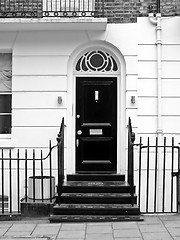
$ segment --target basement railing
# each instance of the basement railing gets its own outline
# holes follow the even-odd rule
[[[53,203],[55,196],[55,185],[58,184],[59,192],[64,180],[64,117],[61,124],[60,131],[57,138],[57,144],[53,146],[52,145],[50,140],[49,145],[49,149],[44,150],[40,149],[17,149],[17,151],[12,149],[1,149],[0,152],[0,216],[11,216],[15,215],[20,214],[22,209],[20,207],[20,203],[34,203],[32,202],[41,203],[45,202],[48,203]],[[57,152],[52,150],[57,149]],[[57,179],[57,182],[54,181]]]
[[[57,18],[62,17],[104,17],[104,0],[0,0],[0,18],[42,18],[53,17]]]
[[[180,172],[180,149],[179,145],[175,144],[174,136],[170,141],[165,136],[162,140],[156,137],[154,143],[152,143],[152,138],[150,142],[150,137],[147,138],[147,142],[144,144],[141,136],[139,144],[134,144],[135,139],[135,135],[132,130],[131,120],[129,117],[128,130],[128,182],[130,186],[131,202],[132,206],[136,203],[134,195],[135,195],[135,190],[136,188],[137,198],[138,198],[137,203],[142,213],[176,213],[179,211],[180,199],[180,178],[179,180]],[[134,154],[136,157],[134,160]]]
[[[142,143],[142,138],[140,138],[139,151],[138,149],[139,159],[139,165],[136,174],[136,183],[138,190],[138,204],[142,213],[177,213],[180,199],[180,190],[179,192],[180,184],[179,180],[180,170],[180,147],[177,145],[175,145],[175,141],[173,137],[169,142],[165,136],[161,144],[159,145],[160,139],[156,138],[153,144],[148,136],[146,144]]]

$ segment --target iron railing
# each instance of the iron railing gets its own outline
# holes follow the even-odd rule
[[[157,136],[154,144],[151,144],[149,136],[146,144],[142,144],[142,138],[140,138],[139,151],[139,159],[138,174],[136,174],[136,182],[138,189],[138,204],[142,213],[174,213],[178,212],[179,196],[179,178],[180,156],[180,150],[179,146],[174,144],[174,138],[171,139],[170,143],[167,144],[167,140],[165,136],[161,143],[159,143],[161,139],[160,140]],[[175,182],[174,176],[176,176],[176,180]]]
[[[64,119],[63,117],[62,121],[59,134],[58,135],[57,139],[58,145],[58,149],[57,147],[58,153],[57,153],[58,155],[58,201],[59,203],[62,192],[62,188],[64,181],[65,176],[64,175]]]
[[[135,202],[134,191],[136,185],[138,196],[138,201],[137,203],[142,213],[169,213],[178,212],[179,197],[180,153],[180,147],[174,143],[175,141],[173,137],[169,144],[165,137],[161,144],[157,137],[154,144],[150,144],[150,138],[147,139],[147,143],[143,145],[141,137],[139,144],[134,144],[135,134],[132,132],[131,119],[129,119],[128,130],[128,182],[130,186],[131,199],[131,203],[133,206]],[[24,203],[29,201],[28,190],[28,180],[31,176],[33,182],[32,193],[32,197],[31,201],[36,202],[36,176],[40,181],[41,189],[39,202],[45,201],[44,192],[44,182],[46,177],[50,177],[49,197],[50,195],[49,201],[53,202],[52,183],[52,176],[56,177],[58,185],[58,193],[59,201],[62,191],[62,187],[64,180],[64,120],[63,118],[61,125],[60,131],[57,138],[57,144],[52,147],[50,140],[49,149],[49,153],[44,157],[43,151],[37,149],[32,151],[19,149],[15,152],[13,150],[1,149],[0,155],[0,214],[9,214],[20,213],[20,203],[23,198]],[[52,157],[58,161],[52,161]],[[53,149],[57,149],[58,150],[54,152]]]
[[[45,158],[42,150],[18,149],[15,153],[14,150],[1,149],[0,154],[0,173],[0,215],[7,214],[11,215],[21,213],[20,204],[21,202],[25,203],[32,202],[48,202],[52,203],[54,197],[53,190],[53,178],[57,179],[58,184],[63,182],[64,170],[64,164],[61,163],[64,162],[64,120],[63,118],[61,125],[60,131],[57,138],[57,144],[52,147],[51,144],[51,140],[49,143],[49,148],[48,153]],[[45,182],[48,178],[49,189],[49,193],[47,193]],[[30,186],[28,186],[28,182],[30,185],[30,178],[32,181],[32,188],[31,193],[29,192]],[[52,150],[56,148],[58,149],[57,154]],[[57,161],[53,160],[52,162],[52,157],[56,159],[57,156]],[[40,182],[37,186],[37,179]],[[45,191],[48,198],[45,195]],[[37,192],[37,187],[39,192]],[[38,195],[38,200],[37,197],[37,193]]]
[[[175,141],[173,137],[167,145],[167,137],[162,138],[164,139],[156,137],[154,145],[150,141],[149,136],[146,144],[144,144],[141,136],[139,144],[134,144],[135,139],[135,135],[132,130],[131,120],[129,117],[128,130],[128,174],[127,179],[130,186],[131,202],[133,206],[135,202],[134,191],[136,188],[138,199],[137,203],[142,213],[178,213],[178,206],[180,203],[180,183],[179,179],[180,171],[180,147],[174,143]]]
[[[0,18],[32,18],[53,17],[104,17],[104,0],[0,0]]]
[[[134,145],[135,137],[135,133],[133,132],[132,131],[131,119],[129,117],[128,128],[128,182],[130,186],[131,202],[132,206],[133,206],[135,202],[134,201]]]

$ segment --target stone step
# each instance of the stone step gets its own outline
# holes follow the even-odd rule
[[[98,193],[128,193],[130,192],[130,188],[129,184],[123,181],[68,181],[63,184],[63,189],[61,190],[65,193],[71,192],[72,193],[93,193],[91,192]],[[134,189],[135,191],[135,186]]]
[[[92,203],[90,204],[100,203],[119,204],[117,203],[122,204],[124,203],[129,204],[131,203],[131,195],[128,193],[64,193],[61,195],[60,202],[63,203]],[[137,199],[136,195],[135,198],[135,204],[137,200]]]
[[[72,175],[67,175],[67,181],[125,181],[125,175],[119,174],[70,174]]]
[[[118,215],[120,216],[114,215],[51,215],[49,219],[50,222],[52,223],[69,222],[113,222],[138,221],[143,221],[143,217],[138,215]]]
[[[136,205],[132,206],[131,204],[56,204],[53,209],[53,214],[56,215],[139,215],[140,213],[139,209]]]

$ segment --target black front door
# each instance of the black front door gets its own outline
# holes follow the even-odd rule
[[[116,172],[117,166],[117,78],[113,77],[77,77],[76,80],[76,172],[84,172],[86,173],[95,172],[99,173]]]

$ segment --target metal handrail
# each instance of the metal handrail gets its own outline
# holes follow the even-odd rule
[[[131,119],[129,117],[128,128],[128,182],[130,186],[131,203],[132,207],[134,204],[134,145],[135,137],[135,133],[133,132],[132,131]]]
[[[58,146],[57,150],[58,152],[57,151],[58,161],[58,201],[60,201],[60,199],[62,192],[62,188],[64,181],[64,125],[65,127],[64,123],[64,119],[63,117],[60,129],[60,131],[57,138]]]

